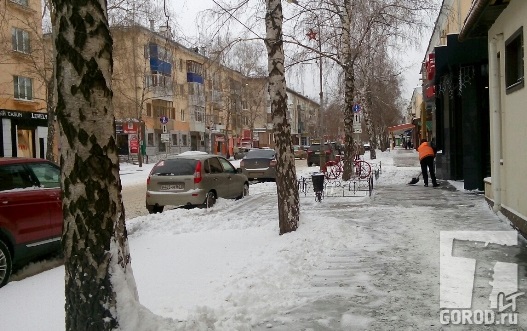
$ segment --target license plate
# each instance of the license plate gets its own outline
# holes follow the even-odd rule
[[[183,185],[179,184],[173,184],[171,185],[161,185],[161,190],[179,190],[183,189]]]

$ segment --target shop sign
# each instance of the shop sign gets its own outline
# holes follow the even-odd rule
[[[138,132],[138,123],[132,122],[127,122],[122,124],[122,132],[126,134],[137,134]]]
[[[47,120],[48,118],[48,113],[28,112],[14,111],[12,110],[0,109],[0,117],[12,118],[19,119],[28,119]]]

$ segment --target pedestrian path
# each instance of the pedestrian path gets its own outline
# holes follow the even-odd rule
[[[373,196],[365,201],[350,200],[346,203],[332,203],[331,208],[319,209],[328,220],[335,217],[347,220],[348,227],[342,231],[352,231],[357,239],[344,250],[328,252],[327,261],[312,274],[310,284],[301,292],[308,300],[304,305],[282,313],[279,320],[290,322],[272,326],[273,330],[440,330],[450,327],[440,324],[439,307],[439,237],[441,231],[502,231],[511,230],[510,225],[491,212],[481,194],[459,191],[447,181],[440,181],[440,188],[424,187],[422,181],[414,186],[388,180],[391,174],[402,171],[408,173],[408,180],[420,171],[415,152],[411,150],[394,150],[393,165],[383,166],[383,173],[376,183]],[[483,245],[474,251],[472,242],[467,244],[467,257],[484,252],[485,257],[477,265],[473,305],[484,307],[488,302],[493,263],[504,260],[518,264],[520,269],[519,289],[527,289],[527,244],[522,240],[519,247],[490,246],[485,251]],[[527,329],[527,297],[524,296],[518,304],[520,330]],[[462,330],[480,330],[482,326],[463,325]],[[512,330],[505,326],[488,326],[488,330]],[[377,243],[373,245],[363,246],[364,242]],[[263,323],[261,329],[266,329],[270,326]],[[321,203],[330,203],[329,199]],[[383,177],[387,179],[383,184]]]

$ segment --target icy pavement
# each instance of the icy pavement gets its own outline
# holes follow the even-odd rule
[[[448,329],[481,330],[483,325],[441,325],[439,303],[440,258],[439,245],[441,231],[502,231],[511,230],[510,226],[490,211],[482,195],[457,190],[445,180],[439,188],[424,187],[422,179],[415,187],[391,181],[395,172],[408,172],[408,181],[419,172],[416,154],[411,151],[397,150],[392,160],[395,167],[387,167],[376,182],[372,198],[359,200],[326,198],[316,211],[329,222],[334,218],[345,219],[348,226],[341,230],[353,232],[355,238],[346,249],[331,252],[326,259],[310,277],[310,284],[301,293],[309,299],[306,304],[284,312],[279,316],[269,316],[269,320],[262,323],[259,329],[288,330],[436,330]],[[519,238],[520,245],[515,247],[504,247],[496,245],[480,246],[473,242],[461,242],[455,248],[456,254],[477,259],[473,308],[486,309],[491,289],[492,269],[496,260],[519,264],[519,290],[527,290],[527,248],[525,240]],[[527,295],[517,299],[518,326],[485,326],[486,330],[524,330],[527,326]]]

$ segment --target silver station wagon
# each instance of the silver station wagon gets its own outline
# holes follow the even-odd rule
[[[188,207],[199,206],[211,207],[218,198],[241,198],[249,194],[249,184],[246,176],[238,172],[236,168],[227,160],[220,156],[202,153],[190,153],[180,155],[158,162],[152,169],[147,180],[146,207],[149,213],[159,213],[163,211],[164,206]]]

